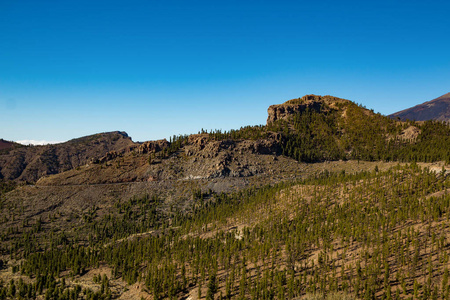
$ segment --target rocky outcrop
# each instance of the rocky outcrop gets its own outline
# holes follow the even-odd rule
[[[339,103],[351,102],[350,101],[343,99],[331,96],[307,95],[300,98],[290,100],[282,104],[276,105],[271,105],[268,109],[268,114],[267,125],[268,125],[278,120],[287,120],[294,115],[302,112],[309,108],[316,111],[322,111],[331,108],[335,107]]]
[[[213,158],[218,157],[220,152],[226,152],[243,154],[247,153],[254,154],[274,154],[276,155],[281,154],[281,143],[282,135],[279,133],[270,133],[266,139],[252,140],[236,140],[228,139],[217,141],[209,139],[208,135],[203,134],[201,135],[193,135],[189,137],[187,145],[183,148],[186,156],[200,156],[204,158]]]
[[[170,144],[169,143],[166,139],[162,139],[162,140],[153,141],[149,141],[145,142],[142,144],[137,148],[137,152],[140,154],[152,153],[156,153],[161,151],[164,149],[168,148]]]
[[[217,140],[213,140],[211,136],[207,134],[190,135],[183,149],[188,162],[183,170],[186,179],[237,177],[246,177],[256,175],[265,171],[263,167],[255,165],[251,160],[263,160],[276,161],[273,157],[282,153],[281,143],[282,141],[282,135],[278,133],[269,133],[264,139],[252,140],[235,140],[231,139]],[[168,172],[167,168],[162,169],[158,177],[163,178],[168,176],[163,175]]]
[[[208,134],[193,134],[188,137],[188,144],[194,146],[196,150],[202,150],[208,142],[210,139]]]
[[[256,141],[251,140],[247,140],[243,141],[238,145],[237,150],[241,153],[246,153],[246,152],[254,154],[269,154],[280,155],[282,151],[281,147],[282,137],[281,133],[270,133],[267,139],[256,140]]]
[[[421,130],[414,126],[409,126],[409,127],[403,130],[397,137],[399,139],[403,141],[415,141],[421,132]]]
[[[110,151],[104,156],[98,159],[94,159],[93,158],[92,163],[97,164],[104,163],[108,161],[110,161],[120,156],[122,156],[122,154],[117,152],[118,151]]]

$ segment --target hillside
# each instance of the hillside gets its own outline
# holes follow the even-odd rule
[[[279,132],[282,136],[281,141],[282,153],[299,161],[312,162],[331,160],[349,159],[395,161],[420,161],[429,162],[441,160],[450,162],[450,151],[448,146],[450,142],[450,127],[445,124],[429,122],[424,123],[410,122],[399,122],[383,116],[347,100],[329,96],[308,95],[301,98],[288,101],[283,104],[270,106],[268,110],[269,115],[266,130]]]
[[[102,133],[71,140],[67,142],[53,145],[37,146],[15,147],[11,150],[4,153],[0,153],[0,167],[1,177],[7,180],[16,180],[34,182],[43,176],[58,173],[76,168],[103,156],[108,152],[115,151],[121,153],[127,151],[127,147],[133,146],[134,144],[126,133],[118,132],[112,132],[108,133]]]
[[[0,139],[0,151],[3,150],[9,150],[13,148],[14,148],[14,143],[12,142],[7,141],[2,139]]]
[[[448,221],[450,209],[449,126],[441,122],[402,122],[383,116],[350,101],[330,96],[308,95],[269,107],[267,124],[223,132],[219,130],[137,144],[122,132],[104,133],[73,140],[59,145],[14,149],[0,157],[2,174],[11,174],[10,161],[18,157],[30,157],[19,175],[0,182],[0,299],[298,299],[314,294],[339,295],[348,299],[411,299],[450,299],[448,266],[450,249]],[[70,156],[75,163],[64,164]]]
[[[391,118],[398,118],[401,120],[411,120],[420,121],[435,120],[439,121],[450,122],[450,92],[435,99],[423,103],[407,109],[400,111],[390,115]]]
[[[8,153],[10,150],[18,148],[23,147],[23,145],[13,142],[4,140],[5,139],[0,139],[0,154]]]
[[[4,296],[11,290],[10,278],[14,278],[18,294],[35,296],[46,294],[52,299],[76,296],[87,299],[99,298],[152,299],[198,297],[200,292],[203,298],[211,292],[216,296],[281,299],[290,299],[309,293],[330,293],[341,292],[362,298],[399,297],[446,298],[448,291],[446,280],[449,245],[447,224],[450,183],[447,176],[429,169],[442,169],[440,164],[422,170],[418,165],[390,166],[382,163],[366,165],[361,162],[360,171],[352,175],[344,171],[333,173],[326,171],[317,177],[317,171],[328,167],[326,163],[313,167],[316,171],[308,172],[309,164],[300,167],[303,176],[276,184],[257,186],[221,193],[208,189],[207,180],[181,183],[173,181],[138,183],[147,187],[138,194],[137,184],[20,188],[8,193],[1,215],[3,230],[1,252],[6,268],[0,272],[0,278],[4,278]],[[184,201],[185,213],[179,213],[182,196],[176,201],[168,195],[182,187],[192,192],[188,202]],[[347,162],[340,166],[345,168],[359,166],[356,162]],[[39,202],[39,197],[45,197],[45,202]],[[15,241],[13,248],[6,246]]]

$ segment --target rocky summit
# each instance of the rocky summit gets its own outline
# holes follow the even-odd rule
[[[275,105],[271,105],[268,109],[268,113],[267,124],[271,124],[278,120],[288,120],[293,114],[301,113],[307,109],[314,110],[318,112],[330,106],[335,107],[340,103],[345,103],[351,101],[331,96],[306,95],[300,98],[289,100],[282,104]]]

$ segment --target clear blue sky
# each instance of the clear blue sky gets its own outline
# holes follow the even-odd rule
[[[450,5],[448,1],[148,1],[54,1],[0,0],[0,137],[9,140],[36,140],[61,141],[98,132],[124,130],[136,141],[166,138],[174,134],[195,133],[201,129],[228,129],[265,123],[268,106],[307,94],[332,95],[352,100],[383,114],[389,114],[437,97],[450,91]]]

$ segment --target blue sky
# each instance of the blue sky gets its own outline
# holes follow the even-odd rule
[[[307,94],[332,95],[352,100],[383,114],[389,114],[435,98],[450,91],[450,5],[448,1],[162,1],[25,1],[0,0],[0,137],[9,140],[33,140],[62,141],[99,132],[119,130],[126,131],[136,141],[166,138],[172,135],[195,133],[201,129],[228,129],[265,123],[268,106]]]

